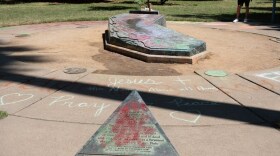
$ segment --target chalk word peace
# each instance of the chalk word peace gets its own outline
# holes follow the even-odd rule
[[[167,103],[174,104],[178,107],[187,106],[209,106],[220,105],[216,102],[208,101],[191,101],[185,100],[182,98],[176,98],[172,100]]]

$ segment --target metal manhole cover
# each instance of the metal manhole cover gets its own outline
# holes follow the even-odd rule
[[[69,74],[78,74],[86,72],[88,70],[85,68],[67,68],[66,70],[65,68],[63,72]]]
[[[228,75],[225,71],[219,70],[209,70],[205,72],[206,75],[216,77],[224,77]]]
[[[75,27],[78,28],[88,28],[88,26],[77,26],[79,27]]]
[[[28,34],[20,34],[18,35],[14,36],[16,37],[27,37],[31,35]]]

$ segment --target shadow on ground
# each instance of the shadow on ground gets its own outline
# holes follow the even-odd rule
[[[172,14],[168,16],[170,16],[184,18],[191,18],[193,17],[203,19],[211,19],[215,21],[232,22],[232,21],[235,17],[235,14],[220,14],[216,15],[212,14]],[[271,23],[271,13],[251,13],[249,16],[250,21],[255,22],[262,24],[266,24]],[[280,14],[277,14],[276,17],[276,23],[279,23],[280,21]],[[242,10],[240,17],[240,18],[244,18],[244,13]]]
[[[272,4],[273,0],[261,0],[263,1],[255,2],[253,3],[261,3],[259,4],[264,3],[268,3]],[[279,1],[280,3],[280,0],[276,0],[277,5],[278,3]]]
[[[275,110],[255,107],[245,107],[241,105],[229,103],[223,103],[219,102],[188,98],[180,96],[174,96],[163,94],[156,93],[152,93],[147,91],[141,91],[140,94],[146,103],[151,106],[174,111],[179,112],[185,112],[190,113],[196,115],[199,113],[201,115],[215,118],[219,118],[229,120],[243,122],[254,125],[269,127],[277,127],[277,123],[276,125],[275,122],[271,122],[266,121],[263,117],[254,112],[261,112],[270,116],[279,116],[280,112]],[[16,73],[11,71],[12,72],[2,72],[2,78],[0,75],[0,80],[11,81],[16,81],[9,78],[14,77],[19,77],[28,81],[22,82],[25,84],[38,87],[59,90],[65,92],[88,96],[114,100],[122,101],[128,96],[131,91],[127,89],[116,87],[100,85],[94,83],[74,82],[62,80],[49,79],[40,77],[34,77]],[[94,91],[88,88],[93,88],[99,91]]]
[[[91,3],[110,3],[113,1],[107,0],[0,0],[0,4],[11,4],[26,3],[43,2],[50,2],[51,6],[52,5],[67,3],[74,4]]]
[[[11,73],[24,70],[20,64],[17,63],[34,63],[49,62],[52,61],[42,56],[28,55],[23,55],[24,52],[28,52],[36,50],[38,50],[38,49],[27,46],[22,46],[10,45],[7,43],[1,42],[0,40],[0,71],[2,72]],[[16,53],[23,53],[19,55],[12,55]],[[17,68],[17,66],[21,67],[22,68]]]
[[[108,11],[121,10],[127,10],[132,9],[133,10],[138,9],[136,7],[132,7],[122,6],[115,6],[113,5],[109,7],[94,6],[89,7],[88,11],[93,11],[100,10],[104,11],[104,10]]]
[[[280,31],[280,13],[276,14],[275,22],[273,23],[271,23],[271,13],[251,13],[249,16],[249,21],[247,24],[254,26],[259,26],[264,25],[272,28],[270,29],[276,31],[274,30]],[[190,18],[195,17],[193,18],[207,19],[211,19],[214,21],[228,22],[232,22],[235,17],[235,14],[221,14],[217,15],[203,14],[174,14],[172,15],[168,15],[170,16],[182,18]],[[245,18],[244,17],[244,11],[243,11],[240,16],[241,19]],[[264,29],[267,30],[271,30],[269,29]],[[265,8],[260,8],[263,9]]]

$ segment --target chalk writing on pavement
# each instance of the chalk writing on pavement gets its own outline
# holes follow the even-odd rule
[[[29,100],[35,96],[33,94],[29,94],[13,93],[9,93],[11,94],[7,94],[0,97],[0,106],[19,103],[22,102]]]
[[[269,72],[258,74],[255,76],[267,79],[278,82],[280,82],[280,71],[272,71],[274,72]]]
[[[96,117],[100,115],[104,110],[110,106],[110,104],[100,103],[90,103],[80,102],[74,103],[76,102],[70,101],[74,99],[74,96],[70,95],[65,95],[67,96],[52,97],[54,100],[49,103],[49,106],[65,106],[69,108],[92,108],[96,109],[95,115],[94,116]]]

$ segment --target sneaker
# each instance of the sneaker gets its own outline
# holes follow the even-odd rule
[[[248,21],[248,19],[246,17],[244,20],[244,23],[247,23]]]
[[[240,21],[236,18],[236,19],[232,21],[235,23],[239,22]]]

